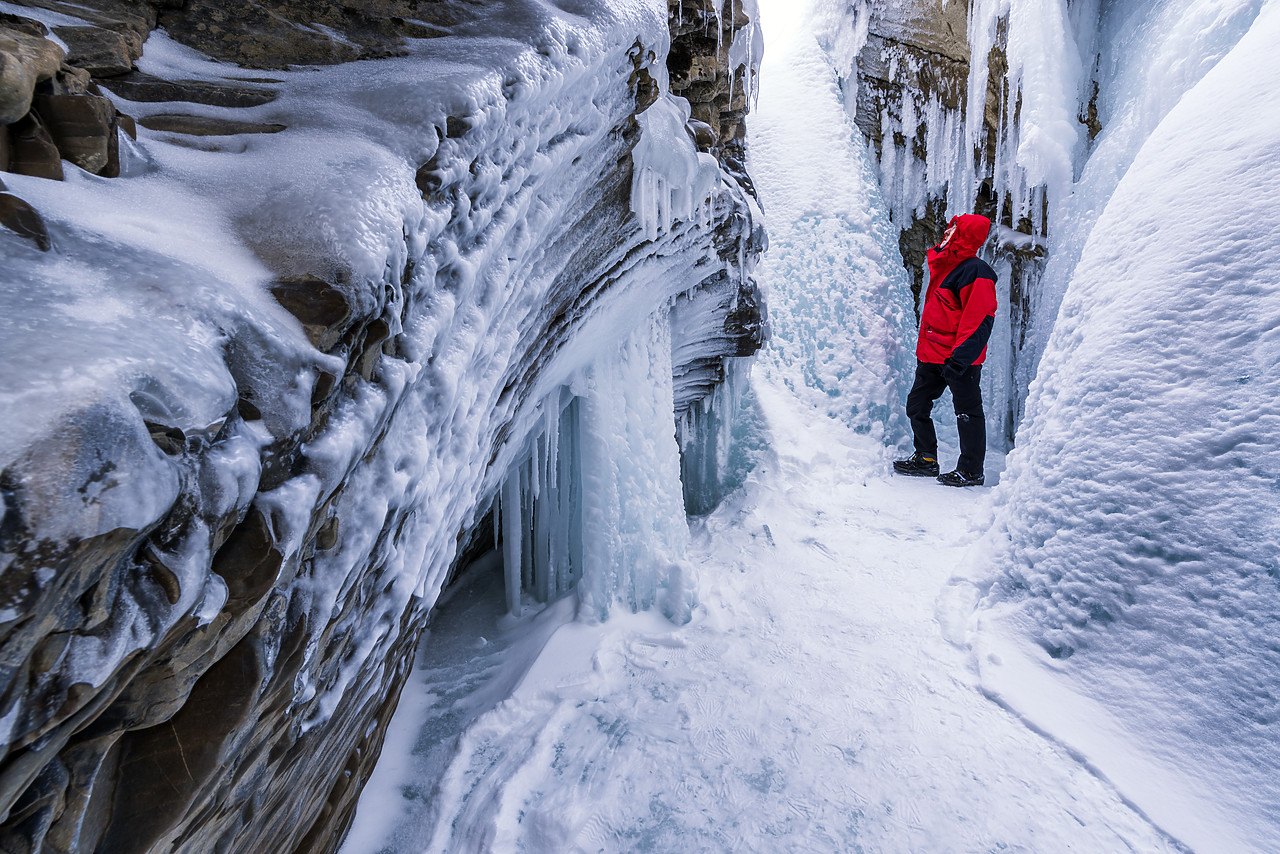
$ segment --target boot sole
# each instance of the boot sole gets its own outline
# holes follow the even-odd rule
[[[895,467],[894,472],[898,474],[916,477],[932,477],[936,479],[938,476],[938,472],[931,473],[927,471],[906,471]]]

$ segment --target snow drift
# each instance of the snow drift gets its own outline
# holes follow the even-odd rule
[[[1280,739],[1276,734],[1280,673],[1280,549],[1276,541],[1280,504],[1280,305],[1277,194],[1280,190],[1280,114],[1268,108],[1280,83],[1274,44],[1280,36],[1280,6],[1218,3],[1192,3],[1187,19],[1216,21],[1218,40],[1200,38],[1201,54],[1181,54],[1174,68],[1196,68],[1181,99],[1160,105],[1167,93],[1134,88],[1119,96],[1117,143],[1133,150],[1132,166],[1112,157],[1114,192],[1092,196],[1101,211],[1088,228],[1027,403],[1027,413],[996,500],[996,523],[969,563],[985,593],[977,614],[973,639],[984,684],[995,696],[1076,750],[1164,829],[1199,852],[1268,850],[1280,830]],[[1186,42],[1187,31],[1149,29],[1167,10],[1130,11],[1121,31],[1173,45]],[[1140,118],[1152,122],[1150,134],[1135,141],[1132,124]],[[1246,30],[1237,44],[1223,43],[1222,30]],[[1082,193],[1109,179],[1083,180]]]

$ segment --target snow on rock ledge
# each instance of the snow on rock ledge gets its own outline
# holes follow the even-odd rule
[[[731,161],[736,137],[699,141],[668,133],[706,174],[705,229],[674,209],[648,240],[632,210],[631,152],[641,135],[635,114],[666,94],[667,9],[644,2],[578,3],[571,13],[534,0],[431,5],[432,21],[408,21],[400,32],[341,30],[322,17],[329,4],[275,3],[277,15],[317,7],[308,62],[345,43],[381,59],[252,75],[154,31],[134,71],[97,80],[123,112],[140,117],[138,142],[119,137],[121,178],[108,181],[68,166],[65,183],[6,173],[6,186],[42,214],[53,246],[49,253],[4,230],[1,398],[8,418],[0,443],[0,724],[5,740],[0,775],[0,847],[34,850],[325,851],[336,845],[374,760],[417,638],[468,527],[484,512],[547,415],[543,402],[584,383],[615,384],[623,405],[596,420],[641,416],[655,430],[654,400],[684,407],[712,390],[720,361],[758,347],[765,327],[750,270],[764,238],[741,170],[709,175],[712,160]],[[53,26],[101,26],[118,4],[43,2],[22,12]],[[618,343],[648,317],[663,352],[644,370],[620,371]],[[737,308],[733,318],[709,310],[679,324],[679,340],[666,337],[672,303],[679,296]],[[664,436],[635,435],[671,473],[677,469],[673,411]],[[663,387],[625,396],[635,376],[653,376]],[[592,603],[612,597],[605,580],[592,579]],[[249,125],[284,129],[275,133],[225,133]],[[701,381],[672,385],[695,365]],[[176,109],[192,121],[155,121]],[[618,557],[596,542],[601,564]]]

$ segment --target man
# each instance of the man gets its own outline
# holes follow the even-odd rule
[[[983,485],[986,442],[985,420],[979,382],[997,305],[995,289],[996,272],[976,255],[988,236],[991,221],[980,215],[963,215],[952,218],[941,243],[928,251],[929,283],[922,306],[917,347],[917,367],[913,386],[907,398],[906,409],[913,428],[915,452],[910,459],[894,461],[894,470],[902,474],[935,477],[942,484],[958,487]],[[931,417],[932,406],[948,386],[952,392],[960,444],[960,455],[955,470],[939,476],[936,433]]]

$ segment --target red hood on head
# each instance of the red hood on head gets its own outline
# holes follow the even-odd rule
[[[951,251],[962,257],[970,257],[975,256],[987,238],[990,230],[991,224],[990,220],[983,216],[974,214],[965,214],[954,217],[947,226],[956,225],[956,230],[949,243],[938,247],[940,251]]]

